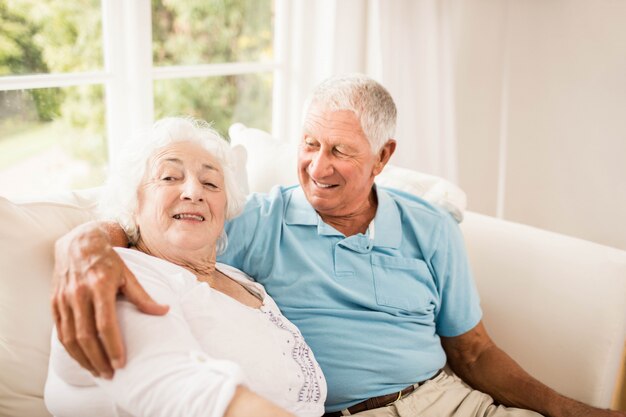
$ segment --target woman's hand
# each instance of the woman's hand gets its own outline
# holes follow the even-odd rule
[[[246,417],[250,416],[261,417],[296,417],[287,411],[244,387],[239,386],[236,391],[234,396],[225,412],[224,417]]]
[[[53,278],[51,304],[53,317],[60,341],[74,359],[96,376],[112,377],[115,369],[123,367],[125,363],[125,351],[116,315],[116,297],[119,291],[141,311],[148,314],[161,315],[167,313],[168,307],[156,303],[143,289],[115,251],[112,246],[126,246],[126,237],[120,226],[114,223],[100,223],[92,222],[78,227],[59,239],[55,245],[55,263]]]

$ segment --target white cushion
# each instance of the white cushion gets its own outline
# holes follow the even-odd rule
[[[233,146],[240,145],[246,148],[248,155],[247,167],[249,190],[253,192],[267,192],[273,185],[282,185],[286,186],[298,183],[297,168],[297,147],[294,143],[275,139],[268,133],[261,130],[247,127],[239,122],[230,126],[229,135]],[[460,222],[466,207],[466,195],[459,187],[441,178],[388,164],[380,175],[376,179],[376,183],[382,185],[399,189],[421,197],[434,204],[438,205],[447,210]]]
[[[272,186],[279,185],[287,186],[298,184],[297,167],[297,147],[291,143],[275,139],[267,132],[253,128],[249,128],[241,123],[235,123],[229,129],[230,142],[233,147],[240,145],[247,151],[247,173],[249,192],[268,192]]]
[[[232,145],[233,158],[234,170],[236,178],[235,179],[245,195],[249,194],[249,190],[248,177],[246,168],[247,162],[247,152],[245,148],[241,145]]]
[[[43,387],[46,379],[51,329],[52,325],[50,310],[49,295],[53,264],[53,243],[60,236],[79,224],[91,219],[94,199],[92,193],[69,193],[39,201],[14,203],[0,196],[0,264],[2,268],[0,281],[0,416],[48,416],[43,401]]]
[[[463,219],[464,212],[467,206],[466,194],[457,186],[450,182],[439,177],[422,173],[409,169],[395,166],[391,164],[387,164],[382,173],[376,177],[376,183],[383,186],[392,187],[421,197],[428,201],[445,209],[460,223]]]

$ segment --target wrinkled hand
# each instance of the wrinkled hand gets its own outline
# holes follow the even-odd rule
[[[142,312],[150,314],[161,315],[167,313],[168,307],[156,303],[144,290],[116,252],[112,248],[107,233],[94,222],[78,227],[55,243],[55,265],[54,269],[51,302],[52,312],[59,339],[70,355],[95,376],[112,377],[115,369],[123,367],[125,363],[125,352],[121,334],[116,315],[116,297],[119,291]]]
[[[591,411],[588,411],[583,414],[575,414],[574,416],[579,417],[577,416],[586,417],[626,417],[626,412],[621,411],[609,410],[593,408]]]
[[[555,413],[554,416],[575,417],[626,417],[626,412],[622,411],[618,411],[605,409],[601,409],[594,407],[578,402],[572,401],[571,407],[565,407],[561,409],[559,413]]]
[[[608,410],[600,410],[597,414],[593,414],[599,417],[626,417],[626,412],[622,411]]]

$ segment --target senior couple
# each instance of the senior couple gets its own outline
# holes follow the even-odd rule
[[[396,105],[382,85],[360,74],[331,78],[318,86],[307,101],[298,157],[299,186],[276,187],[268,195],[253,195],[245,202],[234,180],[234,164],[229,146],[213,131],[197,122],[174,118],[158,121],[143,141],[135,141],[108,182],[100,207],[111,221],[84,225],[57,242],[54,293],[51,301],[58,336],[54,336],[45,401],[54,415],[144,416],[339,416],[343,415],[420,417],[467,416],[626,416],[621,412],[597,409],[562,396],[529,375],[491,341],[481,321],[481,311],[459,228],[449,214],[414,196],[373,184],[395,150]]]

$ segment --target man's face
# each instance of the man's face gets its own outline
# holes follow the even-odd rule
[[[299,146],[298,163],[298,172],[300,183],[309,202],[319,214],[330,216],[348,216],[355,213],[367,204],[375,177],[385,166],[378,154],[374,154],[355,114],[351,111],[329,111],[320,106],[312,105],[304,123],[303,136]]]

